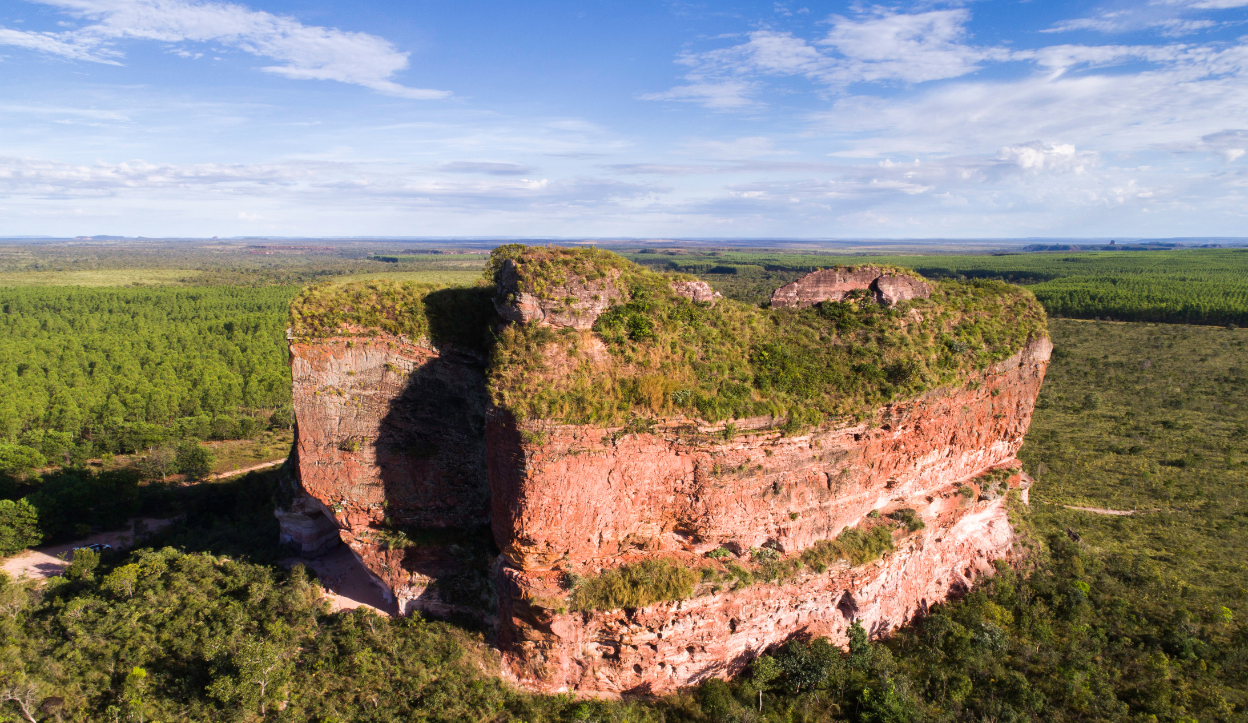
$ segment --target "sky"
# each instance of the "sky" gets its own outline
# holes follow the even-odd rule
[[[604,0],[504,2],[405,0],[209,1],[199,0],[7,0],[0,4],[0,235],[255,236],[463,236],[692,238],[919,238],[1247,236],[1248,230],[1248,0],[998,0],[888,3]]]

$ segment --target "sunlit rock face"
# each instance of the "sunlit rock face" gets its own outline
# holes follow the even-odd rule
[[[844,641],[847,626],[856,619],[876,635],[891,630],[959,591],[997,559],[1010,557],[1014,537],[1004,506],[1006,489],[1027,487],[1015,457],[1027,429],[1052,349],[1045,337],[958,388],[947,388],[884,408],[862,425],[790,437],[767,429],[768,419],[746,420],[730,442],[717,430],[699,430],[686,420],[668,420],[649,434],[620,434],[620,430],[535,423],[520,425],[498,409],[489,416],[487,437],[494,535],[503,556],[499,565],[500,637],[512,675],[527,686],[545,691],[657,692],[736,672],[758,652],[800,631]],[[696,568],[715,547],[738,551],[768,547],[790,556],[867,521],[872,510],[885,514],[902,508],[914,509],[927,526],[916,533],[896,533],[897,550],[868,565],[807,572],[783,585],[757,584],[736,590],[703,589],[691,600],[655,604],[639,611],[567,612],[566,573],[582,575],[649,557],[677,558]],[[978,478],[994,468],[1010,471],[999,489],[983,490]]]
[[[866,292],[882,305],[891,307],[901,301],[919,298],[929,298],[931,294],[929,286],[921,279],[910,275],[893,273],[875,267],[861,267],[856,269],[826,269],[813,272],[776,290],[773,294],[771,304],[773,308],[791,307],[802,308],[826,301],[840,302],[850,297],[853,292]]]

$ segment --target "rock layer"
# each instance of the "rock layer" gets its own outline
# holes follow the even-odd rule
[[[915,617],[1009,555],[1013,539],[1000,489],[975,482],[992,469],[1013,468],[1053,348],[1045,337],[1033,338],[1012,357],[949,386],[886,406],[857,424],[793,434],[779,432],[783,419],[755,418],[712,427],[685,418],[646,419],[627,428],[517,420],[508,409],[489,404],[484,360],[447,346],[344,327],[339,337],[291,340],[300,493],[279,515],[284,542],[312,555],[341,538],[403,610],[442,615],[470,612],[494,624],[508,674],[530,689],[597,694],[661,692],[739,670],[756,653],[797,633],[829,635],[840,642],[854,619],[879,635]],[[629,610],[568,613],[572,593],[566,581],[643,559],[664,558],[695,568],[707,564],[704,554],[721,546],[745,558],[758,547],[791,557],[850,528],[881,525],[878,514],[913,509],[926,528],[894,534],[897,549],[876,562],[853,568],[841,562],[820,573],[808,568],[779,584],[702,584],[690,599]],[[591,278],[572,277],[523,293],[512,260],[502,264],[496,308],[506,320],[562,328],[559,338],[580,337],[577,357],[598,365],[611,354],[591,329],[598,314],[625,297],[616,269]],[[777,291],[773,306],[806,306],[866,291],[882,304],[929,295],[925,282],[879,269],[819,271]],[[673,291],[693,301],[712,303],[719,297],[701,282],[675,282]],[[550,348],[534,351],[551,374],[574,361],[551,355]],[[500,555],[493,559],[480,531],[487,527]],[[1026,488],[1023,475],[1007,473],[1009,486]]]
[[[992,560],[1010,557],[1014,536],[1002,501],[969,504],[954,488],[946,487],[927,496],[927,529],[901,540],[896,551],[881,560],[853,569],[846,563],[781,584],[759,583],[724,592],[706,588],[690,600],[652,605],[643,609],[569,614],[545,607],[534,594],[558,585],[549,576],[501,567],[499,590],[506,668],[512,677],[526,687],[541,691],[607,694],[667,692],[715,676],[738,674],[756,654],[797,634],[828,637],[839,646],[847,643],[847,628],[855,619],[873,635],[881,635],[924,613],[928,607],[947,598],[951,591],[966,591],[977,576],[992,570]]]

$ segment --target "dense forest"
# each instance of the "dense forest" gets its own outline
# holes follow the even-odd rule
[[[43,288],[0,289],[0,441],[34,450],[50,461],[69,461],[70,455],[86,456],[140,450],[172,438],[230,438],[246,436],[268,426],[275,411],[280,423],[289,424],[290,381],[284,332],[287,306],[296,289],[287,286],[252,289],[216,287],[192,289],[99,289]]]

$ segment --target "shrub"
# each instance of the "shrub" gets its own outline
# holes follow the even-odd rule
[[[584,579],[571,597],[571,608],[580,611],[644,607],[657,602],[686,599],[691,595],[698,576],[696,572],[667,559],[654,559],[624,565]]]
[[[908,532],[915,532],[923,529],[926,527],[925,523],[914,509],[908,508],[904,508],[888,513],[890,518],[903,524]]]
[[[801,559],[808,565],[817,569],[839,559],[847,560],[854,566],[862,565],[877,559],[894,548],[891,528],[884,526],[877,526],[865,532],[856,528],[846,530],[839,534],[835,540],[821,540],[803,552]]]

